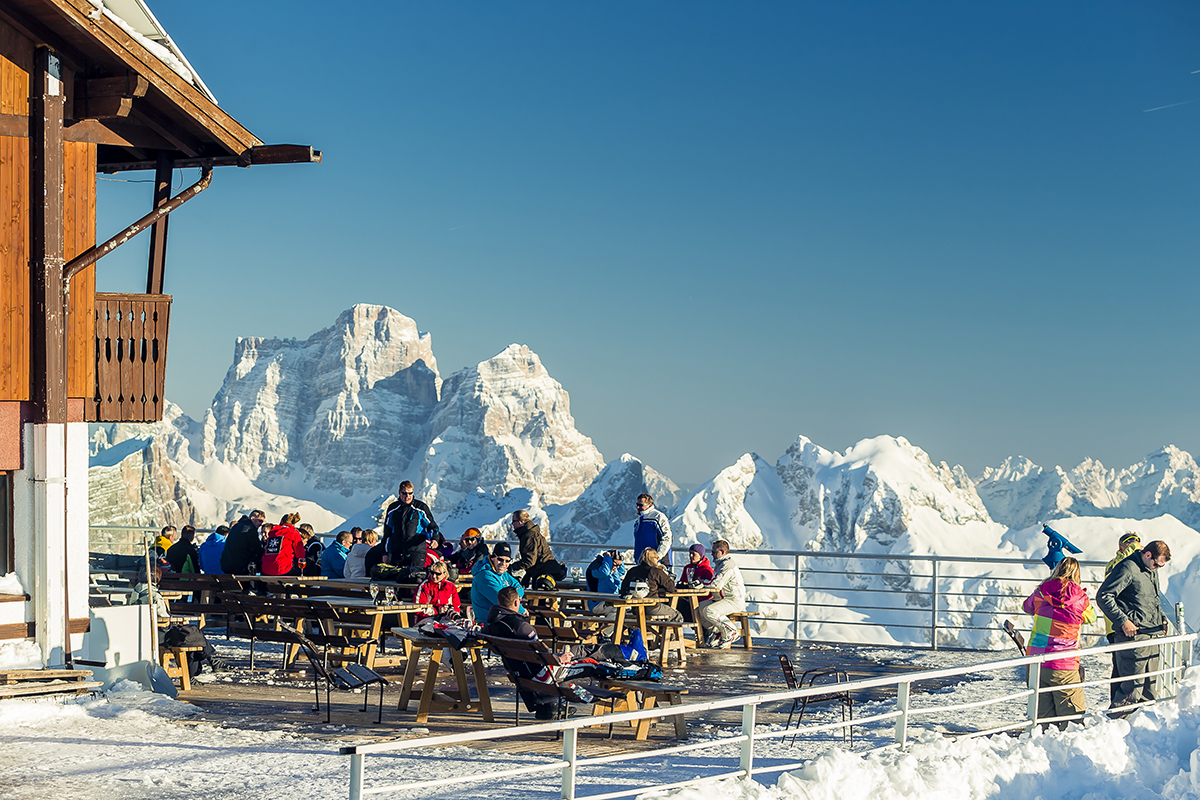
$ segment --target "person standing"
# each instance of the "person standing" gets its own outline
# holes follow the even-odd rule
[[[537,523],[533,521],[527,510],[517,510],[512,516],[512,526],[519,544],[520,559],[511,565],[510,573],[519,578],[524,586],[529,587],[537,577],[547,576],[557,582],[566,576],[566,567],[555,559],[550,545]]]
[[[428,542],[438,538],[438,527],[428,506],[423,502],[415,499],[413,483],[406,480],[398,486],[398,500],[389,505],[384,515],[383,536],[386,553],[383,562],[402,569],[407,567],[415,571],[424,570]]]
[[[279,524],[273,527],[264,547],[262,562],[262,575],[300,575],[299,562],[304,558],[305,554],[302,538],[298,530],[294,527],[301,517],[298,513],[292,512],[282,516]]]
[[[523,590],[519,583],[508,571],[512,561],[510,545],[506,542],[497,542],[494,546],[490,558],[478,560],[472,570],[471,603],[476,622],[488,620],[492,608],[496,605],[499,592],[506,587],[511,586],[516,590],[518,597],[523,597]]]
[[[1155,540],[1117,564],[1101,585],[1097,593],[1097,605],[1114,624],[1114,645],[1129,642],[1146,642],[1166,631],[1167,621],[1161,609],[1157,571],[1170,562],[1171,552],[1165,541]],[[1110,706],[1114,709],[1155,699],[1155,678],[1140,676],[1158,669],[1158,647],[1151,645],[1115,652],[1119,676],[1128,679],[1117,684],[1118,689]]]
[[[229,531],[229,526],[220,525],[214,530],[198,548],[201,571],[206,574],[221,574],[223,571],[220,563]]]
[[[673,562],[671,553],[672,535],[669,521],[665,514],[654,507],[653,497],[644,493],[637,496],[636,505],[638,516],[634,521],[633,552],[633,559],[640,564],[642,552],[648,548],[656,550],[659,557],[659,562],[669,574],[672,570]]]
[[[1123,534],[1119,540],[1117,553],[1106,565],[1104,572],[1105,579],[1119,563],[1141,549],[1141,542],[1139,533],[1130,531]],[[1111,644],[1115,643],[1114,626],[1113,621],[1106,615],[1104,615],[1107,641]],[[1111,653],[1112,665],[1110,678],[1115,679],[1120,677],[1117,667],[1118,652]],[[1109,683],[1110,703],[1115,700],[1117,689],[1117,682]]]
[[[265,522],[265,512],[256,509],[241,517],[230,529],[221,558],[220,565],[223,573],[243,575],[257,571],[262,559],[262,544],[259,534],[259,530]]]
[[[190,525],[185,525],[180,533],[179,538],[167,551],[166,556],[171,572],[179,574],[198,574],[200,570],[200,559],[198,550],[194,542],[196,533],[195,528]]]
[[[1023,601],[1024,612],[1035,616],[1026,655],[1078,650],[1081,625],[1095,621],[1096,613],[1081,585],[1081,576],[1078,560],[1065,556],[1057,565],[1051,576]],[[1056,689],[1038,694],[1037,717],[1042,718],[1082,715],[1087,707],[1082,686],[1066,689]],[[1081,682],[1079,656],[1044,661],[1040,666],[1039,683],[1041,687],[1061,686]],[[1055,723],[1060,730],[1066,729],[1067,720],[1061,720]]]
[[[746,610],[746,592],[741,574],[730,553],[729,543],[723,539],[712,543],[712,551],[716,562],[714,576],[709,585],[713,592],[712,599],[703,603],[700,608],[700,622],[707,638],[707,647],[727,649],[740,637],[740,630],[728,618],[729,614]]]
[[[341,579],[345,577],[345,569],[347,557],[350,551],[351,533],[347,531],[340,531],[337,535],[335,541],[323,551],[321,558],[321,573],[324,577],[332,579]]]

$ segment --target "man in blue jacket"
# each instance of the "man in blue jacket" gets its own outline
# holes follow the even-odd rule
[[[497,604],[499,591],[507,586],[515,587],[519,597],[523,598],[523,590],[518,580],[507,572],[512,560],[510,545],[506,542],[497,542],[494,546],[490,558],[478,560],[472,570],[471,601],[475,619],[481,625],[485,623],[491,610]]]
[[[640,494],[635,502],[638,516],[634,521],[634,561],[641,564],[641,554],[646,549],[653,549],[657,551],[660,564],[668,573],[672,572],[673,559],[671,554],[672,534],[668,519],[664,513],[655,508],[653,498],[647,494]]]
[[[344,570],[352,539],[352,533],[348,531],[342,531],[337,534],[335,541],[321,553],[321,573],[325,578],[340,579],[344,578]]]
[[[223,572],[220,562],[229,530],[227,526],[222,525],[216,528],[214,532],[208,536],[198,548],[201,571],[206,574],[219,574]]]

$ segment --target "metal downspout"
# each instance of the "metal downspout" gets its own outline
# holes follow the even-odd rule
[[[212,182],[213,167],[204,167],[200,178],[197,182],[129,226],[102,244],[89,249],[66,264],[63,269],[63,281],[67,282],[78,273],[148,228],[206,189]]]

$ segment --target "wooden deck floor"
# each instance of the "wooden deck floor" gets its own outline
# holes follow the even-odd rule
[[[397,712],[400,672],[384,672],[394,683],[385,689],[383,723],[376,726],[378,687],[371,687],[368,711],[362,712],[363,695],[334,691],[331,724],[326,724],[323,704],[321,714],[315,713],[313,684],[302,658],[298,663],[302,668],[283,674],[278,655],[259,656],[257,670],[249,672],[247,659],[232,658],[235,671],[198,684],[178,698],[203,710],[188,723],[211,723],[253,730],[282,730],[299,735],[338,740],[370,741],[454,733],[514,725],[514,693],[497,659],[489,660],[488,681],[496,718],[493,724],[484,723],[478,714],[448,713],[432,716],[427,724],[418,726],[415,720],[415,700],[411,711]],[[686,670],[668,670],[663,680],[688,686],[688,701],[696,702],[786,689],[778,654],[786,653],[798,672],[819,667],[836,667],[846,671],[852,680],[914,670],[898,650],[894,660],[887,657],[885,650],[811,644],[798,646],[773,640],[757,640],[753,650],[699,651],[690,659]],[[579,743],[587,756],[659,746],[673,739],[673,727],[666,721],[652,729],[648,743],[635,741],[629,728],[618,728],[609,740],[607,725],[581,733]],[[562,747],[554,738],[543,733],[475,745],[508,752],[555,753]],[[714,726],[741,727],[741,711],[737,708],[688,718],[689,731]],[[791,703],[782,703],[776,708],[759,708],[758,723],[784,723]],[[856,693],[855,704],[894,696],[893,689]],[[532,716],[522,708],[522,724],[532,723]],[[231,654],[218,637],[214,641],[227,657]]]

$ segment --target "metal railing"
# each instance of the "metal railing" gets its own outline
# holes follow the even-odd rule
[[[803,767],[804,761],[759,768],[754,764],[756,743],[797,734],[796,728],[761,732],[755,727],[759,706],[830,693],[830,684],[788,691],[747,696],[640,711],[632,711],[517,727],[341,747],[340,754],[350,756],[349,799],[360,800],[366,795],[400,792],[425,793],[434,788],[504,779],[507,786],[520,779],[555,772],[560,773],[560,795],[563,800],[605,800],[701,784],[728,777],[747,777]],[[1081,718],[1085,715],[1038,718],[1038,694],[1076,687],[1100,686],[1123,680],[1109,678],[1049,688],[1039,686],[1040,668],[1029,668],[1028,685],[1019,691],[979,701],[949,705],[914,706],[912,687],[923,682],[980,673],[1010,670],[1074,655],[1088,657],[1147,646],[1141,641],[1084,650],[1043,654],[972,666],[926,671],[836,684],[838,693],[897,687],[894,709],[855,719],[804,726],[803,732],[834,731],[892,721],[891,741],[879,748],[906,746],[910,724],[916,716],[953,713],[1028,698],[1022,718],[967,736],[981,736]],[[557,761],[489,772],[475,771],[451,777],[368,787],[365,782],[365,758],[369,755],[532,736],[560,731],[563,751]],[[738,707],[742,709],[741,733],[737,736],[589,758],[579,755],[578,736],[581,729],[676,714],[690,715]],[[738,767],[680,782],[643,784],[619,790],[581,796],[577,794],[580,772],[586,768],[682,753],[727,747],[739,744]],[[1161,700],[1176,697],[1180,674],[1186,669],[1194,642],[1200,634],[1186,634],[1155,639],[1164,667],[1138,677],[1162,676]],[[1154,703],[1150,701],[1120,708],[1122,713]],[[715,754],[710,763],[721,764],[722,758]]]
[[[1020,603],[1049,575],[1045,563],[1036,559],[842,553],[760,550],[734,553],[747,588],[749,610],[759,612],[754,622],[759,636],[789,640],[887,644],[933,648],[990,649],[1005,645],[1000,627],[1006,618],[1021,626],[1026,618]],[[555,553],[570,566],[587,565],[601,547],[554,542]],[[1093,591],[1101,583],[1106,562],[1080,561],[1083,585]],[[1103,618],[1083,628],[1085,643],[1104,634]],[[687,549],[675,547],[676,575],[687,560]]]
[[[758,550],[734,553],[744,578],[757,636],[802,642],[817,641],[966,649],[996,649],[1008,645],[1000,629],[1006,619],[1024,628],[1023,599],[1048,576],[1046,565],[1038,559],[992,558],[952,556],[849,554],[819,552]],[[91,552],[136,553],[145,533],[157,534],[157,529],[146,526],[92,526]],[[555,554],[568,566],[586,567],[603,546],[554,542]],[[1080,561],[1083,583],[1093,596],[1103,577],[1104,561]],[[1083,641],[1090,644],[1104,635],[1103,618],[1082,628]],[[687,561],[687,549],[675,548],[677,566]],[[199,541],[210,531],[201,529]]]

